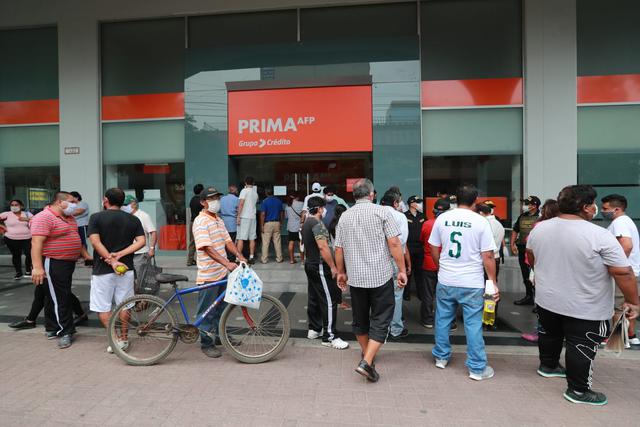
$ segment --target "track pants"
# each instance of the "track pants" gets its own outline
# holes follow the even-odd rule
[[[308,305],[307,309],[309,328],[317,332],[324,328],[322,340],[326,342],[335,339],[336,329],[337,307],[341,300],[341,292],[331,274],[331,270],[327,264],[311,264],[305,263],[305,272],[307,276],[308,284]]]
[[[71,291],[72,278],[76,262],[72,261],[45,258],[44,263],[46,278],[41,286],[45,286],[46,293],[45,304],[45,315],[46,321],[45,326],[46,330],[56,332],[58,336],[66,335],[74,332],[73,313],[73,295]]]
[[[566,348],[565,359],[568,387],[574,391],[585,392],[591,389],[592,384],[593,364],[599,344],[608,336],[609,328],[609,320],[600,321],[579,319],[555,313],[538,306],[538,316],[542,329],[539,333],[539,338],[538,342],[540,363],[546,367],[557,368],[564,341],[566,341]]]

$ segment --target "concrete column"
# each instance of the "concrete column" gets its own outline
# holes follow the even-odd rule
[[[524,79],[525,89],[524,128],[524,195],[537,195],[543,200],[547,198],[555,198],[562,187],[577,183],[577,120],[576,97],[577,64],[576,45],[576,0],[524,0]]]
[[[61,188],[68,191],[76,190],[82,194],[84,200],[89,204],[91,212],[97,212],[101,205],[102,183],[101,131],[100,122],[99,37],[97,19],[67,8],[65,13],[60,15],[58,23],[60,128],[60,162]],[[65,154],[65,147],[79,147],[79,154]]]

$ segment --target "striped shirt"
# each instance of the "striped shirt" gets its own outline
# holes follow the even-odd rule
[[[392,277],[394,273],[394,262],[387,244],[387,239],[401,236],[401,231],[393,217],[391,211],[384,207],[371,203],[368,199],[357,200],[355,205],[343,213],[336,228],[336,236],[335,247],[343,248],[345,265],[349,286],[361,288],[377,288],[387,283]]]
[[[197,264],[198,270],[196,282],[198,284],[217,281],[224,279],[227,274],[227,268],[213,259],[205,252],[204,247],[210,247],[221,256],[226,258],[226,253],[225,249],[226,243],[232,241],[225,227],[223,220],[218,216],[214,217],[203,210],[196,218],[193,223],[192,231],[193,231],[195,245],[197,249]]]
[[[32,218],[30,225],[32,236],[45,236],[42,255],[45,257],[61,260],[68,260],[75,261],[81,257],[81,242],[75,217],[61,215],[47,207]]]

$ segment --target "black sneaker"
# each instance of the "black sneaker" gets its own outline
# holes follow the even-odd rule
[[[591,390],[585,392],[580,394],[568,388],[563,395],[565,399],[573,403],[580,404],[584,404],[598,406],[602,406],[608,403],[607,397],[602,393]]]
[[[11,328],[16,329],[28,329],[35,328],[36,326],[36,322],[30,322],[26,319],[22,319],[24,320],[14,322],[7,325]]]
[[[219,349],[218,349],[214,346],[210,346],[212,347],[201,348],[202,352],[208,357],[213,358],[218,358],[222,356],[222,354]]]
[[[566,369],[560,365],[555,368],[550,368],[545,366],[541,364],[536,372],[541,376],[547,378],[566,378]]]
[[[51,340],[56,338],[58,337],[57,332],[53,331],[47,331],[46,330],[45,335],[47,339],[47,340]]]
[[[25,273],[25,277],[29,278],[30,276],[31,278],[32,273],[31,275],[31,271],[26,271]]]
[[[14,280],[18,280],[22,279],[23,275],[22,273],[16,273],[14,277]]]
[[[396,342],[400,341],[409,335],[409,333],[408,329],[404,328],[402,331],[398,336],[395,336],[389,333],[388,336],[387,340],[392,342]]]
[[[526,295],[525,297],[519,300],[514,301],[514,304],[517,305],[534,305],[534,298],[530,295]]]
[[[355,370],[356,372],[365,377],[368,381],[373,382],[377,382],[379,379],[379,375],[374,367],[370,366],[365,360],[361,360],[358,366]]]

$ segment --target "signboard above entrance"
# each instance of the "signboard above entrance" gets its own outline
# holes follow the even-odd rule
[[[301,153],[348,152],[372,152],[372,88],[367,85],[351,86],[233,91],[228,91],[228,155],[282,154]]]

